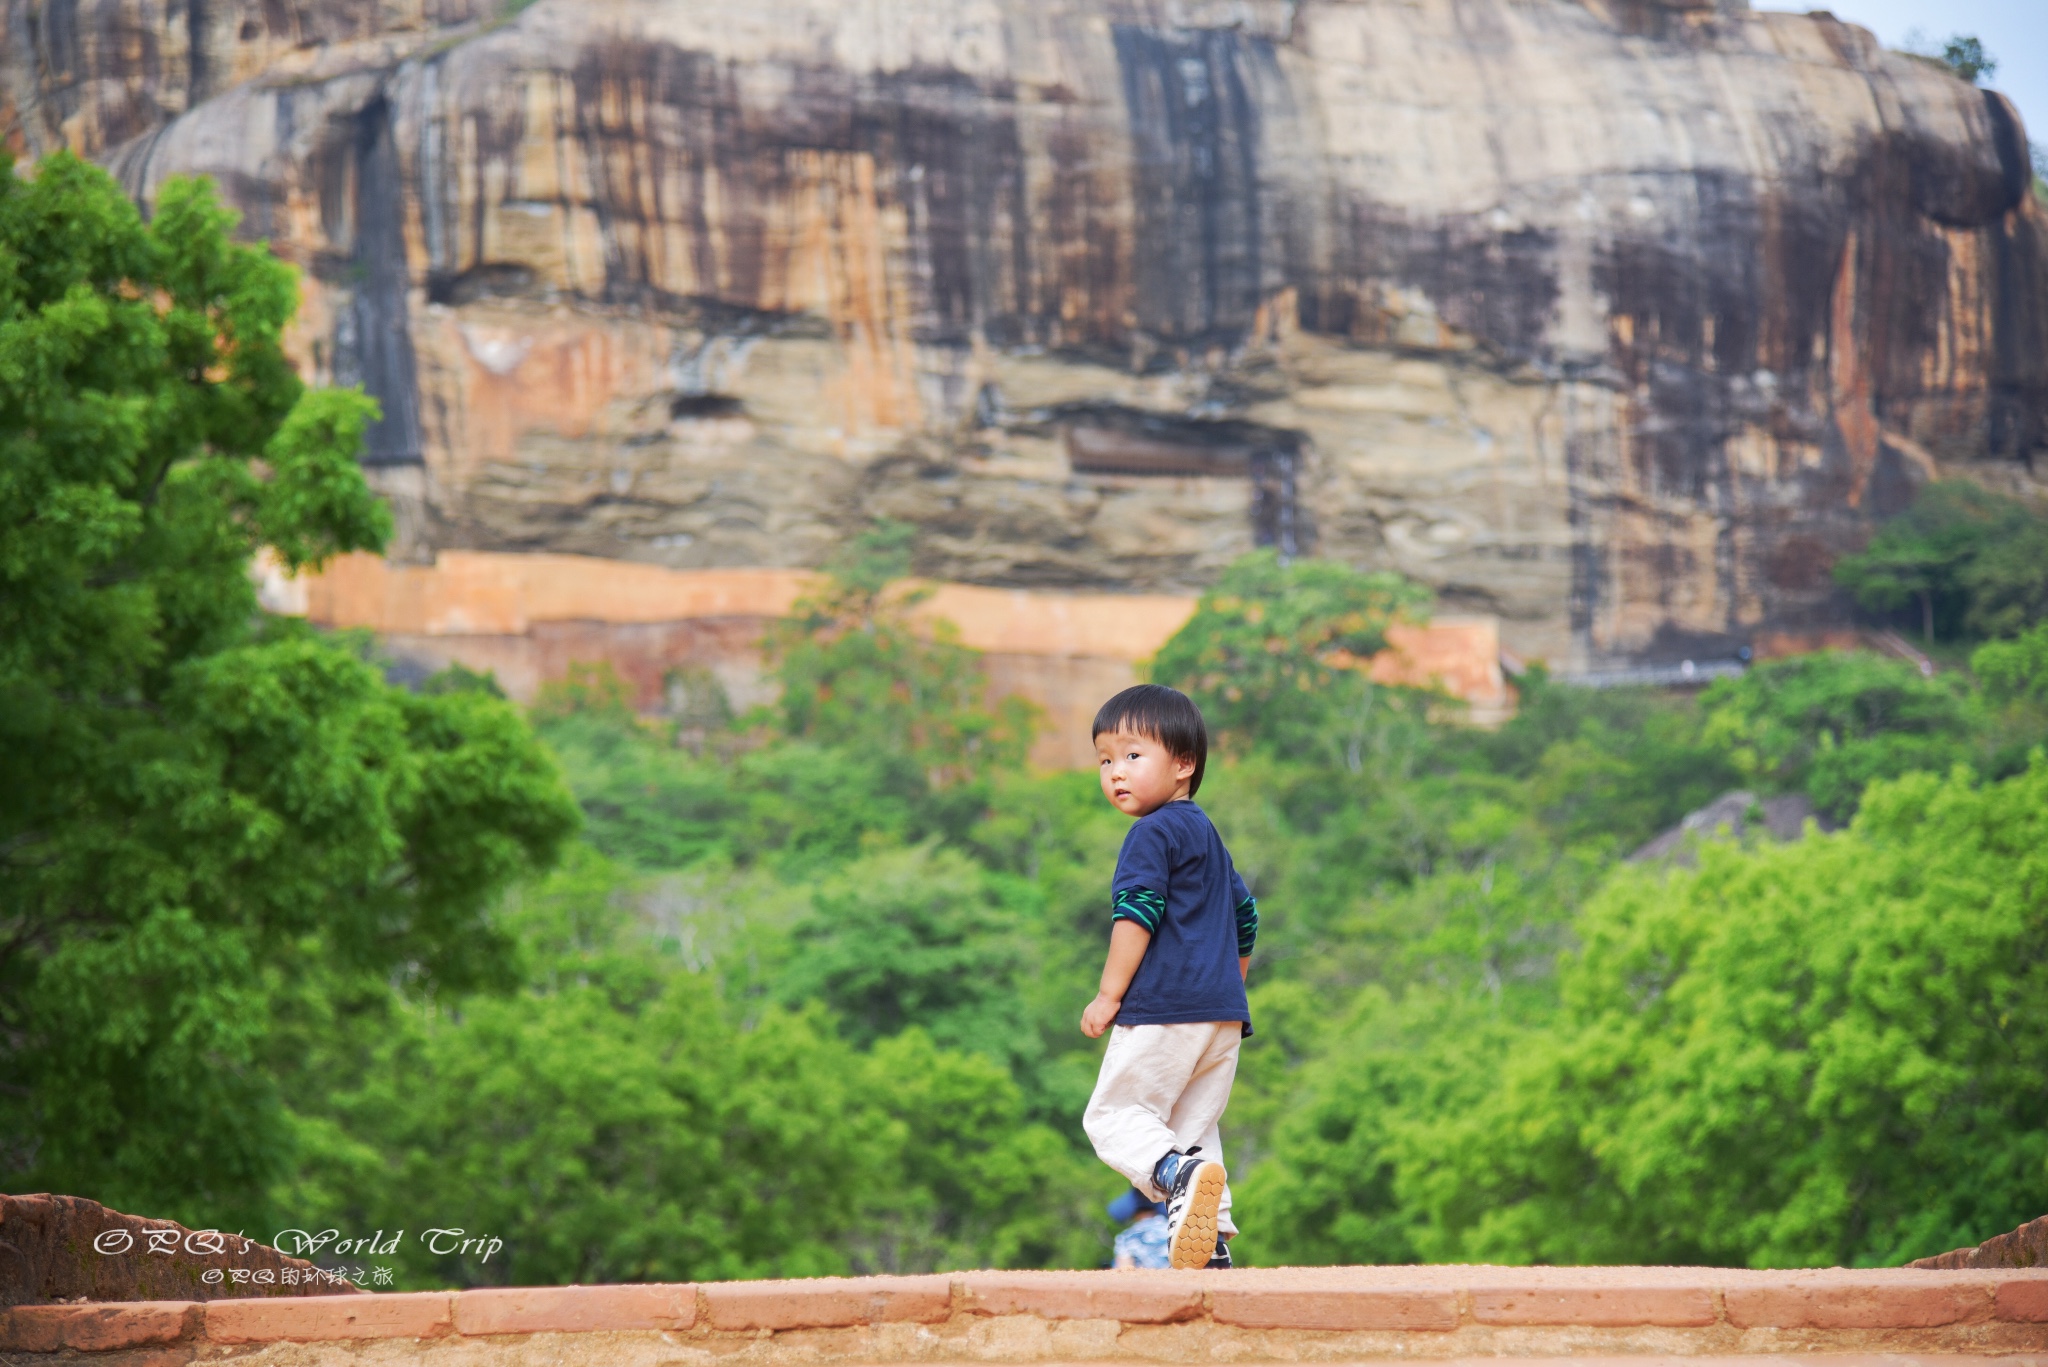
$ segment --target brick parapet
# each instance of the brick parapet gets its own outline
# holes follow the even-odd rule
[[[524,1345],[543,1343],[550,1361],[606,1367],[656,1367],[679,1357],[734,1359],[733,1367],[902,1362],[1332,1362],[1370,1358],[1630,1357],[1753,1358],[1797,1354],[2002,1358],[2048,1367],[2048,1270],[1750,1272],[1724,1269],[1414,1267],[1238,1270],[1226,1273],[1000,1272],[730,1283],[527,1288],[233,1301],[98,1303],[17,1307],[0,1319],[0,1356],[16,1367],[91,1360],[95,1367],[176,1367],[193,1361],[252,1356],[305,1367],[432,1352],[448,1367],[534,1361]]]

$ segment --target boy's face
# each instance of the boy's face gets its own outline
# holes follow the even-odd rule
[[[1186,797],[1195,766],[1193,757],[1175,757],[1157,739],[1125,731],[1105,731],[1095,737],[1103,793],[1118,810],[1131,817],[1142,817],[1171,801]]]

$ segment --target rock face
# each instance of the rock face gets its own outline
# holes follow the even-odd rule
[[[1689,867],[1697,865],[1697,844],[1717,839],[1740,841],[1762,835],[1780,842],[1801,840],[1807,820],[1814,820],[1821,831],[1838,830],[1838,824],[1817,812],[1811,800],[1803,794],[1784,794],[1762,799],[1747,790],[1735,790],[1684,816],[1679,824],[1641,845],[1628,856],[1629,863],[1645,863],[1666,861]]]
[[[87,1199],[60,1195],[0,1195],[0,1307],[83,1301],[202,1301],[222,1298],[353,1294],[358,1288],[301,1260],[234,1234],[191,1230],[174,1222],[126,1215]]]
[[[2033,1268],[2048,1264],[2048,1217],[2042,1217],[2022,1225],[2010,1233],[1999,1235],[1975,1247],[1964,1248],[1912,1262],[1907,1266],[1918,1269],[1945,1270],[1987,1268]]]
[[[30,0],[7,0],[0,122],[20,153],[73,146],[103,160],[146,202],[171,173],[213,174],[257,235],[307,271],[299,348],[314,378],[365,384],[385,408],[365,456],[405,513],[407,549],[561,550],[684,567],[810,566],[875,515],[918,524],[920,574],[992,585],[1187,592],[1258,543],[1404,571],[1436,586],[1450,607],[1500,613],[1509,645],[1571,667],[1617,657],[1702,656],[1760,630],[1838,620],[1828,566],[1933,473],[1962,473],[2026,492],[2048,447],[2048,213],[2031,195],[2025,136],[2010,105],[1828,17],[1749,13],[1743,0],[680,0]]]

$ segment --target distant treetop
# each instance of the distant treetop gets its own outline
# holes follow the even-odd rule
[[[1916,28],[1907,33],[1900,50],[1908,54],[1946,67],[1961,79],[1976,85],[1989,80],[1997,73],[1999,63],[1985,48],[1981,40],[1975,35],[1956,33],[1937,43],[1924,30]]]

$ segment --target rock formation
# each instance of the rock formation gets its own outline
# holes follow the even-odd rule
[[[1996,1236],[1979,1245],[1913,1261],[1907,1266],[1918,1269],[1943,1270],[1989,1268],[2036,1268],[2048,1263],[2048,1217],[2042,1217],[2022,1225],[2010,1232]]]
[[[1571,668],[1615,657],[1706,656],[1755,632],[1838,620],[1828,566],[1937,470],[2029,491],[2048,441],[2048,214],[2030,193],[2026,139],[2011,105],[1826,15],[1759,14],[1728,0],[537,0],[7,0],[0,125],[19,154],[72,146],[104,161],[146,202],[170,174],[205,172],[307,281],[297,347],[315,379],[364,384],[384,405],[365,457],[406,515],[407,549],[557,550],[685,567],[810,566],[875,515],[919,525],[919,573],[987,585],[1187,592],[1256,543],[1405,571],[1436,586],[1449,607],[1500,613],[1509,645]]]
[[[129,1216],[87,1199],[61,1195],[0,1195],[0,1307],[88,1301],[168,1300],[190,1302],[222,1298],[352,1294],[358,1289],[340,1276],[236,1234],[191,1230],[172,1221]]]
[[[1838,830],[1838,823],[1817,812],[1811,799],[1801,793],[1783,794],[1763,799],[1746,790],[1733,790],[1683,817],[1679,823],[1635,849],[1627,858],[1632,863],[1668,862],[1691,868],[1698,863],[1698,845],[1710,840],[1731,840],[1741,842],[1765,836],[1780,843],[1802,839],[1807,821],[1814,821],[1820,831]]]

